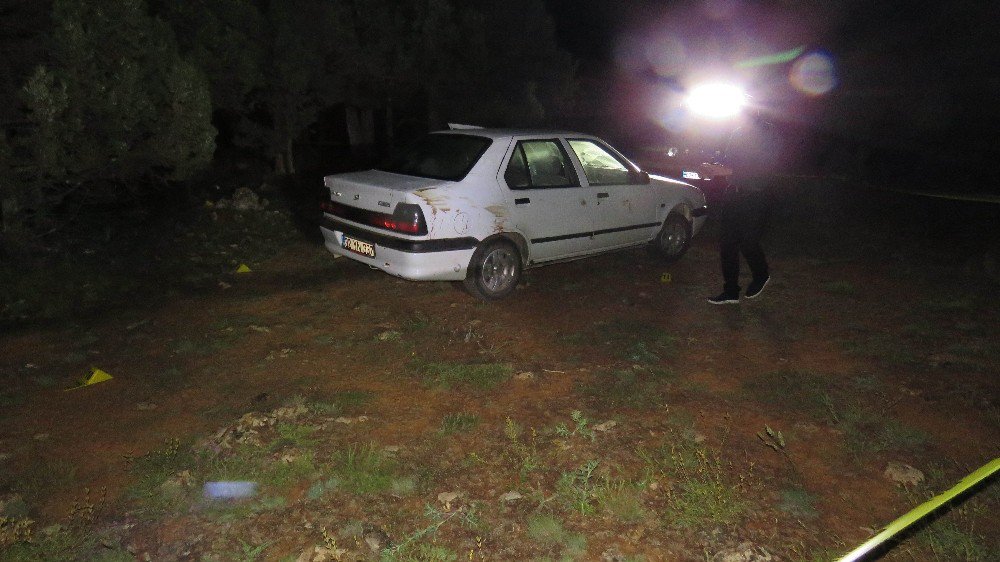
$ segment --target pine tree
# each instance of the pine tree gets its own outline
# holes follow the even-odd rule
[[[20,92],[27,124],[26,132],[13,141],[18,147],[5,164],[17,180],[2,185],[5,208],[18,210],[15,217],[5,211],[5,230],[11,230],[14,221],[34,221],[35,229],[56,226],[50,212],[72,194],[80,201],[137,186],[183,180],[210,163],[214,148],[215,131],[211,124],[211,103],[207,82],[200,70],[179,56],[173,33],[166,24],[150,16],[144,0],[54,0],[48,59],[34,70]]]

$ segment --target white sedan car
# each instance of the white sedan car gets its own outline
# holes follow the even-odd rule
[[[408,280],[461,280],[470,293],[482,299],[500,299],[514,290],[525,268],[643,245],[669,262],[680,258],[705,220],[705,196],[699,189],[682,182],[646,174],[598,137],[570,132],[500,129],[467,129],[433,132],[409,147],[378,169],[326,176],[323,181],[329,192],[329,201],[323,201],[321,230],[328,250]]]

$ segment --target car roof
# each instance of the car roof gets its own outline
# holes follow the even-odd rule
[[[594,137],[591,135],[567,130],[551,129],[509,128],[469,128],[465,129],[457,129],[436,131],[432,134],[453,134],[482,136],[494,139],[521,136],[563,136]]]

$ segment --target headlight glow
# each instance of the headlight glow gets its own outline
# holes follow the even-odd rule
[[[718,119],[732,117],[738,114],[746,103],[746,93],[740,88],[730,84],[707,84],[695,87],[690,92],[687,99],[687,103],[692,112],[707,117]]]

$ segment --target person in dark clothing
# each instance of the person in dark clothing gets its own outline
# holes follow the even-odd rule
[[[731,137],[720,164],[712,169],[713,181],[723,182],[724,188],[718,202],[720,227],[720,263],[724,282],[722,294],[707,299],[710,304],[740,304],[740,254],[746,260],[753,277],[745,292],[745,298],[752,299],[758,297],[770,280],[770,270],[761,242],[768,225],[773,189],[773,175],[782,152],[779,138],[773,126],[758,117],[736,130]]]

